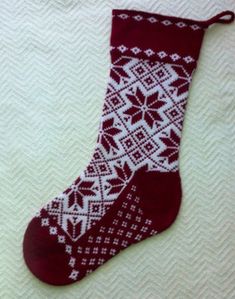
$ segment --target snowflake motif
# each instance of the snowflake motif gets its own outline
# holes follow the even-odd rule
[[[133,17],[135,20],[139,21],[143,20],[143,17],[139,15],[137,15]]]
[[[187,57],[183,57],[185,58],[183,59],[186,63],[190,63],[194,61],[194,59],[190,56],[185,56]]]
[[[101,129],[99,135],[98,139],[98,143],[101,143],[105,149],[107,153],[110,153],[111,148],[119,149],[115,141],[114,140],[114,136],[115,136],[121,132],[121,130],[116,128],[115,127],[113,118],[112,118],[105,121],[103,121]]]
[[[184,28],[182,27],[188,26],[183,22],[179,22],[175,24],[180,28]]]
[[[126,14],[122,14],[118,15],[121,19],[127,19],[129,16]]]
[[[42,228],[44,226],[49,226],[49,219],[47,218],[42,218],[41,220],[41,224]]]
[[[166,57],[167,56],[166,52],[162,51],[158,52],[158,55],[161,59]]]
[[[201,28],[198,26],[198,25],[194,24],[190,26],[193,30],[197,30]]]
[[[149,17],[148,20],[149,22],[153,23],[157,22],[157,19],[153,17]]]
[[[134,47],[130,49],[132,50],[131,51],[135,54],[137,54],[141,52],[141,49],[137,48],[139,47]]]
[[[172,163],[178,160],[178,156],[179,148],[180,137],[172,130],[171,129],[169,136],[165,137],[160,137],[160,138],[164,143],[166,145],[166,149],[159,154],[160,157],[167,157],[169,163]]]
[[[176,53],[175,53],[171,55],[170,56],[173,61],[178,61],[176,60],[180,59],[180,56]]]
[[[152,128],[155,121],[162,121],[162,119],[160,115],[159,114],[159,108],[161,108],[165,103],[162,101],[158,99],[158,93],[155,93],[149,96],[144,96],[142,92],[141,92],[139,88],[137,88],[136,93],[135,95],[127,95],[128,98],[132,105],[129,109],[124,112],[126,114],[130,116],[131,116],[131,123],[133,124],[141,120],[145,120],[146,123]]]
[[[148,49],[143,52],[148,56],[148,57],[153,55],[154,53],[155,52],[151,49]]]
[[[122,45],[117,48],[121,53],[124,53],[128,48],[123,45]]]
[[[168,20],[165,20],[161,22],[166,26],[168,26],[172,24],[172,22]]]
[[[191,75],[187,73],[183,67],[181,66],[173,66],[173,68],[176,72],[178,75],[178,76],[177,80],[176,80],[170,84],[172,86],[176,88],[177,90],[177,95],[184,94],[182,93],[188,92],[189,87],[191,80]]]
[[[92,192],[92,187],[94,184],[94,182],[92,181],[84,181],[79,178],[69,187],[68,191],[72,190],[73,191],[69,196],[68,203],[68,207],[73,207],[71,206],[79,204],[78,205],[83,208],[83,197],[86,196],[95,196],[95,192],[93,190]]]
[[[80,271],[73,270],[72,271],[69,276],[69,278],[75,281],[77,279],[79,272]]]
[[[113,80],[117,83],[119,84],[121,81],[121,80],[129,78],[129,75],[127,73],[124,69],[124,65],[125,65],[132,60],[131,59],[127,57],[123,57],[117,60],[112,64],[111,69],[110,75]],[[123,51],[123,48],[122,49]]]
[[[57,228],[55,227],[50,227],[49,231],[50,235],[56,235],[57,233]]]
[[[58,236],[58,243],[65,243],[65,236],[59,235]]]
[[[128,183],[132,173],[131,170],[128,165],[126,161],[121,169],[121,167],[114,166],[115,169],[117,174],[117,177],[113,179],[107,180],[107,182],[111,185],[111,189],[109,191],[108,195],[113,194],[119,193],[122,189]]]

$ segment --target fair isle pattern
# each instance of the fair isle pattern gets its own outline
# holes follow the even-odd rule
[[[45,208],[50,216],[57,220],[57,224],[73,241],[77,241],[89,228],[100,220],[128,183],[135,171],[146,165],[149,170],[154,170],[162,172],[174,171],[178,170],[178,154],[183,120],[188,90],[192,75],[182,65],[148,61],[127,56],[121,56],[112,64],[100,127],[97,146],[94,152],[93,157],[86,169],[76,181],[63,193],[47,204]],[[53,229],[53,233],[57,230]]]
[[[113,17],[118,17],[119,19],[126,20],[131,18],[132,19],[138,22],[145,21],[146,21],[153,24],[155,23],[159,23],[165,26],[169,26],[174,25],[178,27],[179,28],[183,28],[187,27],[195,31],[198,30],[203,30],[203,27],[198,24],[188,24],[182,21],[179,21],[175,22],[171,20],[166,19],[164,20],[160,20],[156,17],[154,15],[150,17],[146,17],[143,15],[142,15],[139,13],[135,15],[130,15],[126,13],[123,13],[119,14],[113,14]]]
[[[184,185],[183,209],[173,231],[143,242],[113,259],[81,283],[57,289],[38,282],[29,272],[22,261],[21,243],[26,226],[33,214],[43,202],[71,183],[90,156],[97,133],[97,126],[109,61],[107,53],[111,22],[110,13],[111,7],[127,7],[181,16],[206,18],[217,12],[230,8],[235,12],[235,1],[183,0],[142,0],[64,1],[60,0],[44,1],[14,1],[2,0],[0,4],[1,20],[1,97],[0,138],[1,158],[0,163],[1,193],[0,299],[32,298],[69,299],[77,298],[92,299],[225,299],[235,298],[234,281],[235,277],[233,261],[234,257],[234,206],[235,190],[234,185],[235,167],[231,161],[235,146],[235,128],[234,85],[235,62],[232,50],[235,46],[235,25],[223,26],[217,25],[207,35],[208,40],[200,56],[200,66],[191,88],[181,149],[180,167]]]
[[[68,277],[72,280],[77,280],[79,276],[80,265],[86,266],[86,276],[122,250],[128,247],[132,244],[134,238],[134,243],[139,242],[149,237],[157,234],[156,230],[152,228],[152,220],[145,217],[143,211],[139,206],[140,198],[135,194],[136,186],[132,184],[131,190],[127,195],[110,226],[100,226],[99,233],[98,235],[87,234],[86,239],[86,247],[77,246],[77,258],[70,256],[68,260],[68,264],[72,269]]]
[[[67,260],[68,266],[72,269],[68,276],[71,281],[75,281],[79,278],[79,274],[81,274],[80,278],[92,272],[122,250],[130,246],[131,244],[139,242],[149,237],[158,234],[157,230],[152,228],[152,220],[144,216],[144,213],[140,206],[140,199],[136,193],[137,187],[133,184],[132,184],[129,191],[122,201],[121,206],[115,213],[115,216],[109,225],[98,224],[99,226],[99,234],[94,234],[87,232],[85,238],[82,243],[87,245],[81,246],[79,242],[77,246],[72,246],[66,243],[66,237],[62,235],[57,234],[57,229],[48,217],[42,217],[41,222],[42,229],[47,229],[50,235],[55,238],[58,243],[64,245],[65,254],[67,255]],[[86,268],[85,273],[81,273],[81,265]],[[45,211],[41,212],[44,214]]]
[[[183,63],[190,64],[197,61],[194,58],[189,55],[187,56],[182,56],[177,53],[167,53],[164,51],[157,51],[157,52],[150,48],[146,49],[143,49],[143,50],[138,47],[134,47],[130,48],[122,44],[123,45],[115,46],[116,47],[112,46],[110,48],[111,51],[118,50],[121,54],[125,53],[125,55],[131,54],[132,55],[144,54],[146,57],[147,58],[149,57],[158,59],[170,59],[172,63],[173,62]]]

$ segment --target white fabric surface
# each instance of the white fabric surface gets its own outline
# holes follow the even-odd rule
[[[183,201],[181,211],[174,225],[164,233],[129,248],[82,281],[66,287],[53,287],[39,281],[27,270],[22,257],[22,239],[28,222],[40,207],[67,187],[78,175],[90,159],[96,141],[99,119],[104,98],[109,66],[109,38],[111,26],[111,8],[128,8],[197,19],[207,18],[225,9],[235,10],[235,0],[157,0],[79,0],[16,0],[12,1],[2,0],[0,6],[0,183],[0,299],[26,298],[35,299],[120,299],[235,299],[235,247],[234,226],[235,204],[235,58],[235,25],[215,25],[207,31],[204,41],[198,66],[190,92],[180,152],[180,167],[183,189]]]

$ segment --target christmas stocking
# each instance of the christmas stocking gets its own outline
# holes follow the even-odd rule
[[[97,144],[90,163],[82,174],[72,183],[70,187],[43,207],[30,223],[25,234],[23,248],[25,262],[34,275],[45,282],[56,285],[68,284],[80,280],[126,247],[163,231],[173,223],[179,210],[181,199],[181,184],[178,166],[178,157],[181,134],[189,87],[197,62],[205,30],[214,23],[231,23],[234,19],[234,13],[229,11],[223,12],[207,21],[201,21],[128,10],[113,10],[111,41],[111,70],[100,126]]]

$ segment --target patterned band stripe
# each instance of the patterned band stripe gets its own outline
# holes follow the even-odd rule
[[[145,21],[146,21],[153,24],[157,23],[161,24],[165,26],[170,26],[174,25],[178,27],[179,28],[186,28],[186,27],[191,29],[194,31],[199,30],[203,30],[204,28],[198,24],[187,24],[186,22],[180,21],[175,21],[167,19],[161,20],[154,16],[144,16],[140,14],[133,15],[129,15],[128,13],[120,13],[116,14],[113,14],[113,16],[122,20],[132,19],[138,22]]]
[[[171,61],[172,62],[183,62],[187,64],[195,63],[197,61],[193,57],[189,55],[183,56],[177,53],[168,53],[165,51],[154,51],[152,48],[144,49],[143,50],[138,47],[134,47],[130,48],[125,46],[126,45],[120,45],[118,46],[112,46],[110,47],[110,51],[119,51],[119,53],[125,54],[129,54],[137,56],[140,54],[144,55],[147,58],[155,58],[156,60],[163,59],[167,59]]]

